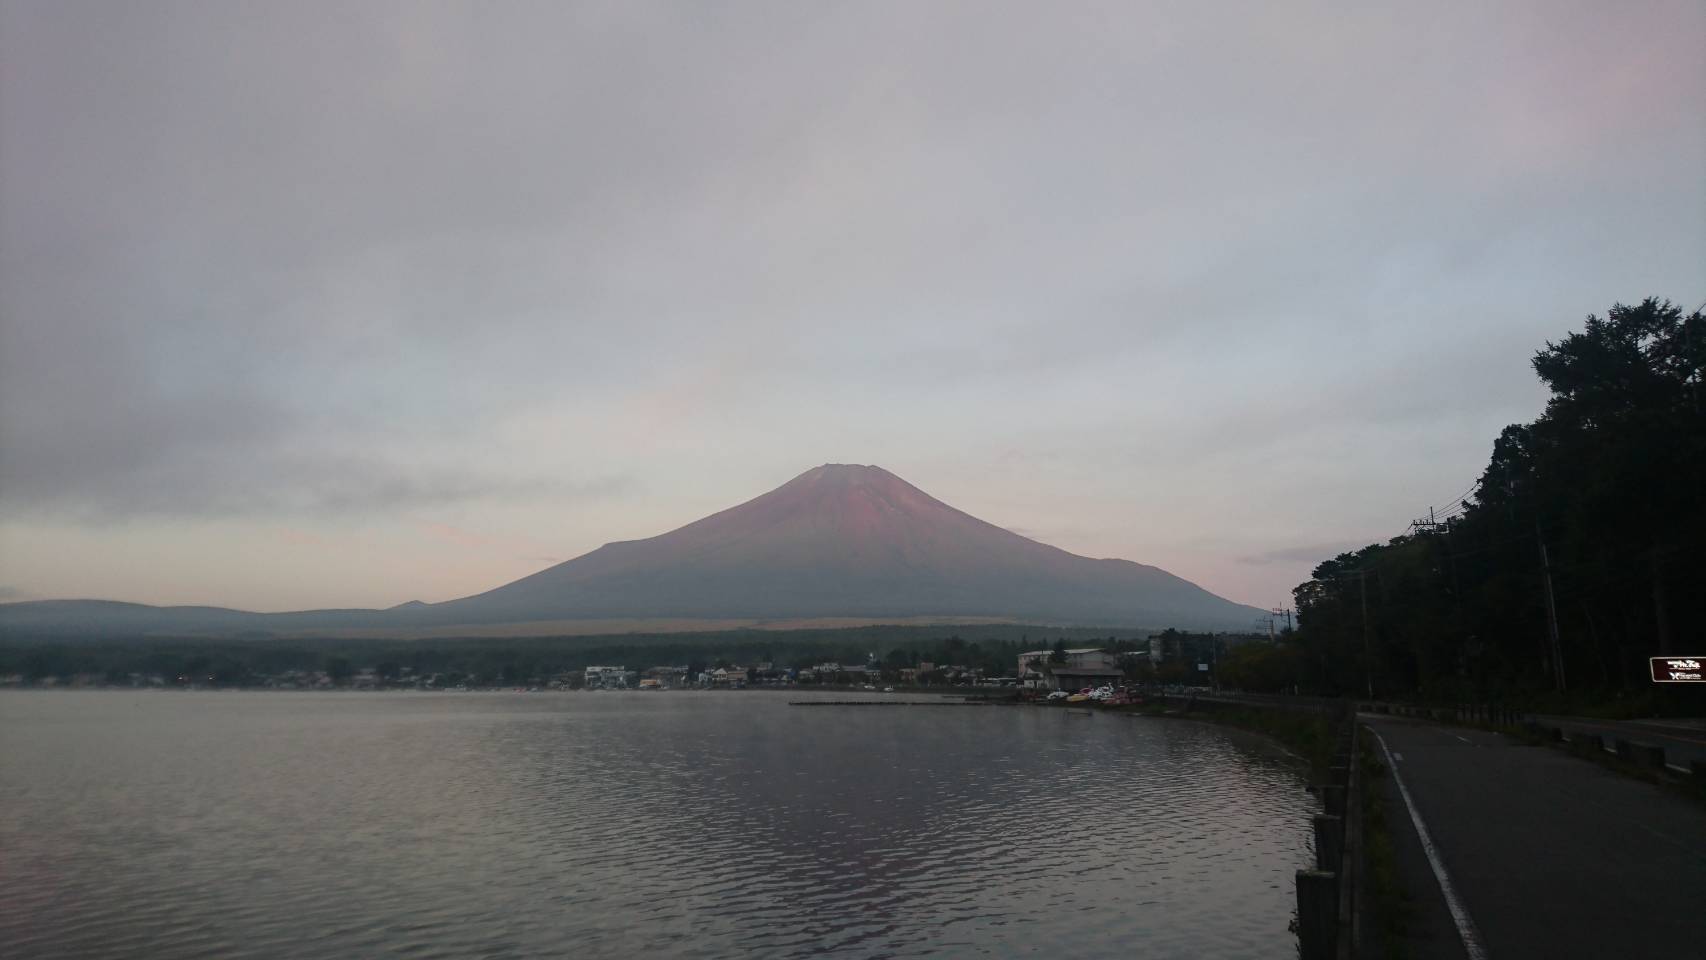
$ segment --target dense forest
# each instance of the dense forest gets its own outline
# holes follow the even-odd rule
[[[1699,308],[1687,315],[1667,301],[1648,299],[1635,306],[1618,305],[1535,354],[1532,368],[1552,393],[1542,414],[1531,423],[1507,426],[1494,442],[1490,461],[1468,494],[1434,516],[1414,523],[1406,535],[1325,561],[1294,592],[1300,625],[1282,650],[1251,655],[1265,657],[1253,685],[1328,693],[1440,699],[1539,697],[1585,702],[1637,695],[1676,707],[1695,690],[1652,691],[1646,659],[1661,654],[1703,654],[1697,606],[1706,595],[1706,426],[1700,383],[1706,328]]]

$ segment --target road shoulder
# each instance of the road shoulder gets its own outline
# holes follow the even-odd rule
[[[1383,815],[1386,833],[1390,843],[1393,871],[1396,875],[1397,901],[1384,907],[1395,914],[1381,930],[1379,924],[1367,931],[1362,956],[1387,960],[1464,960],[1468,958],[1446,901],[1430,865],[1410,811],[1396,783],[1378,739],[1369,736],[1366,744],[1380,763],[1383,775],[1367,780],[1365,786],[1374,795]]]

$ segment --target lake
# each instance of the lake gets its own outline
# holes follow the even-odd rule
[[[561,693],[15,692],[0,693],[0,940],[8,957],[628,957],[984,956],[1292,958],[1293,871],[1310,866],[1310,797],[1298,772],[1262,740],[1202,723],[1018,706],[885,708],[787,705],[812,694],[765,692]]]

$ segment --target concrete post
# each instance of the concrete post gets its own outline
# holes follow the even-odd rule
[[[1336,873],[1324,871],[1298,871],[1296,875],[1298,918],[1298,931],[1301,960],[1329,960],[1335,956],[1338,922],[1338,878]]]
[[[1347,787],[1341,784],[1330,784],[1320,787],[1324,811],[1330,815],[1342,817],[1345,813]]]
[[[1339,816],[1320,814],[1313,816],[1314,834],[1318,871],[1339,872],[1343,849],[1344,819]]]
[[[1632,754],[1634,762],[1641,766],[1657,770],[1664,770],[1666,766],[1665,761],[1665,752],[1662,746],[1636,743],[1632,745]]]

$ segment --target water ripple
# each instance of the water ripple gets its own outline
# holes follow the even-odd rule
[[[1311,801],[1294,771],[1258,742],[1205,725],[1024,708],[904,710],[790,707],[772,694],[418,695],[14,693],[0,696],[0,939],[11,957],[611,956],[639,951],[669,957],[904,957],[1049,953],[1079,957],[1292,957],[1290,874],[1308,863]]]

